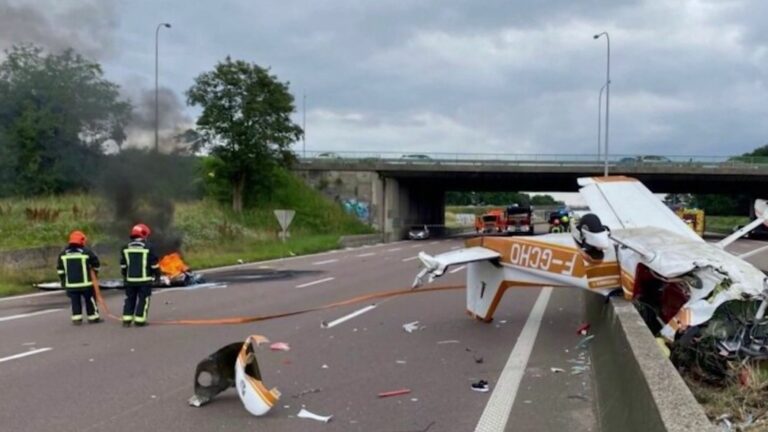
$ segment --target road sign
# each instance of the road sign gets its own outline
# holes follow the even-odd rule
[[[278,209],[273,211],[280,225],[282,230],[280,234],[281,239],[285,242],[286,238],[290,236],[288,232],[288,228],[290,225],[295,215],[295,210]]]

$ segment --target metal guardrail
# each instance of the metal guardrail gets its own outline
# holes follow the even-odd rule
[[[446,152],[426,153],[379,152],[346,151],[342,152],[322,151],[311,151],[300,155],[299,161],[311,162],[315,160],[342,163],[384,162],[390,163],[429,164],[492,164],[515,165],[583,165],[587,166],[602,165],[604,160],[598,160],[597,155],[571,154],[520,154],[498,153],[450,153]],[[609,156],[609,165],[614,166],[692,166],[717,168],[724,167],[744,168],[751,166],[768,167],[768,157],[679,155],[661,156],[618,154]]]

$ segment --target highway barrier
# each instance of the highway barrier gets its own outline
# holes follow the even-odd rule
[[[716,428],[709,422],[702,407],[696,400],[670,361],[663,354],[655,339],[632,304],[619,297],[606,298],[585,291],[584,296],[587,319],[595,336],[591,344],[591,353],[597,399],[597,414],[601,431],[681,432],[685,431],[716,432]]]

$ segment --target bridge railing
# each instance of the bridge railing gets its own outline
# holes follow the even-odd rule
[[[501,153],[455,153],[445,152],[415,153],[393,152],[339,151],[310,151],[299,155],[300,160],[310,162],[314,160],[333,161],[339,163],[347,162],[352,163],[369,162],[443,164],[487,164],[494,163],[514,165],[532,164],[539,165],[600,165],[604,163],[596,154],[527,154]],[[665,156],[650,155],[617,154],[609,156],[609,164],[613,166],[686,165],[722,167],[768,166],[768,157],[736,156],[669,155]]]

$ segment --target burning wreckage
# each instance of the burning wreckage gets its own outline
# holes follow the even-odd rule
[[[414,282],[415,287],[442,275],[449,266],[467,264],[467,312],[480,320],[490,321],[503,294],[507,288],[543,286],[580,288],[606,296],[618,291],[634,302],[652,332],[672,347],[673,358],[693,354],[698,364],[706,363],[709,375],[723,374],[730,359],[768,359],[768,320],[765,316],[768,305],[768,281],[765,274],[743,259],[768,247],[738,257],[724,248],[768,219],[766,201],[758,200],[755,204],[757,220],[716,244],[705,242],[641,183],[632,177],[579,178],[580,192],[593,212],[580,217],[571,233],[551,234],[530,238],[481,237],[468,240],[466,248],[434,256],[421,252],[419,257],[424,266]]]
[[[161,274],[160,280],[156,281],[156,287],[160,288],[167,287],[177,287],[203,284],[206,282],[201,274],[193,272],[183,259],[179,252],[172,252],[162,257],[158,262]],[[123,282],[121,279],[106,279],[98,281],[101,289],[124,289]],[[37,288],[44,290],[58,290],[62,289],[60,282],[48,282],[33,285]]]

